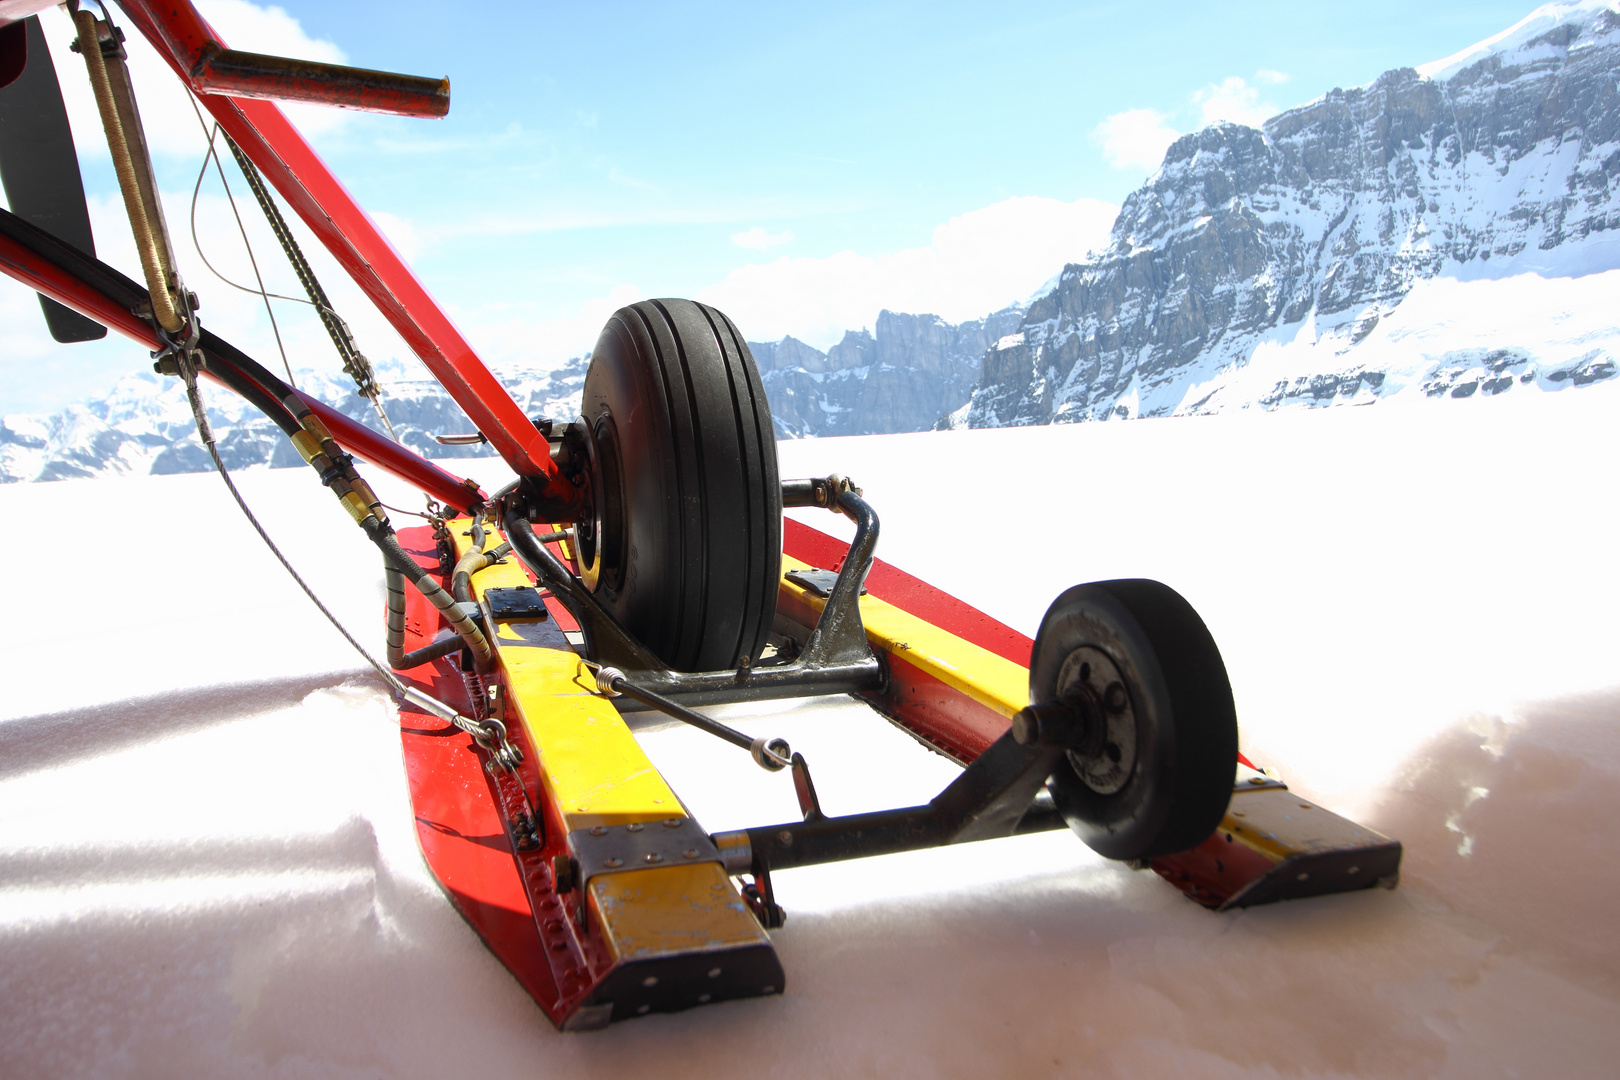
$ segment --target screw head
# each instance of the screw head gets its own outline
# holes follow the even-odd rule
[[[687,859],[694,859],[698,857],[699,853],[698,849],[692,848],[690,849],[686,849],[682,852],[682,856]]]
[[[793,842],[793,834],[787,830],[783,830],[778,833],[777,840],[784,846],[791,846]]]
[[[648,863],[659,863],[663,861],[663,857],[661,854],[654,852],[646,855],[644,860]]]
[[[642,980],[642,985],[647,988],[651,988],[657,985],[659,980],[656,976],[648,976]]]
[[[597,836],[605,835],[607,831],[605,827],[599,825],[592,827],[589,831],[590,835]]]
[[[621,867],[623,864],[622,860],[616,857],[612,857],[604,860],[604,866],[611,869]]]
[[[643,831],[644,827],[641,823],[631,823],[626,826],[626,830],[629,832],[638,832]]]
[[[667,828],[677,828],[681,826],[684,820],[680,818],[669,818],[662,822],[663,826]]]
[[[1109,712],[1116,713],[1123,712],[1129,703],[1127,692],[1121,683],[1113,682],[1107,688],[1104,695],[1104,703]]]

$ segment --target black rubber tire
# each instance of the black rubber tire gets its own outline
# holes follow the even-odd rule
[[[595,511],[580,543],[580,575],[624,627],[676,671],[730,670],[759,656],[774,617],[781,558],[782,506],[773,425],[766,396],[748,346],[728,317],[713,308],[683,299],[642,301],[612,315],[595,346],[583,388],[582,415],[587,428]]]
[[[1032,703],[1055,700],[1060,672],[1069,654],[1086,645],[1102,651],[1114,663],[1129,694],[1135,722],[1135,766],[1121,788],[1107,795],[1090,786],[1066,757],[1048,783],[1058,808],[1074,832],[1100,855],[1119,860],[1146,859],[1192,848],[1211,835],[1227,811],[1235,778],[1238,734],[1231,689],[1219,650],[1201,618],[1183,597],[1160,582],[1140,578],[1078,585],[1055,599],[1043,619],[1032,653],[1030,691]]]

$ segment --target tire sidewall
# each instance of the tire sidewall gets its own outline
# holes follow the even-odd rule
[[[1119,791],[1104,795],[1089,788],[1064,757],[1054,775],[1051,790],[1059,811],[1081,839],[1100,854],[1112,858],[1134,858],[1160,835],[1168,817],[1176,774],[1174,708],[1164,674],[1147,633],[1128,608],[1101,583],[1071,587],[1054,602],[1041,626],[1030,676],[1031,701],[1055,699],[1058,674],[1068,654],[1082,645],[1091,645],[1108,654],[1118,668],[1129,693],[1136,723],[1136,762],[1131,776]]]

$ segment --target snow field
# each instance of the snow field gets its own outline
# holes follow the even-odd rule
[[[774,937],[789,975],[786,996],[633,1021],[590,1036],[559,1036],[448,905],[420,862],[388,700],[260,546],[214,476],[147,477],[0,488],[16,594],[29,613],[0,627],[6,691],[0,718],[0,1076],[919,1076],[1608,1076],[1620,1044],[1620,937],[1610,913],[1620,778],[1620,680],[1615,673],[1620,574],[1612,557],[1616,391],[1601,385],[1580,393],[1475,399],[1436,409],[1377,408],[784,442],[782,475],[851,474],[884,519],[880,555],[1030,634],[1060,589],[1079,581],[1152,575],[1186,594],[1222,645],[1248,752],[1305,794],[1407,843],[1402,887],[1213,916],[1158,879],[1101,860],[1064,833],[782,873],[777,888],[791,918]],[[722,709],[745,730],[785,736],[809,758],[830,813],[919,802],[948,781],[954,768],[860,706],[838,700]],[[303,469],[242,475],[243,492],[302,572],[366,644],[380,649],[381,579],[371,549]],[[648,753],[710,830],[786,819],[795,812],[790,784],[699,733],[637,717]],[[490,462],[457,462],[492,489],[505,471]],[[842,521],[821,511],[792,513],[835,533]],[[418,501],[386,481],[384,499],[408,508]]]

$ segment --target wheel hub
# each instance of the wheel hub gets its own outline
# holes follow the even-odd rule
[[[1089,721],[1085,726],[1086,736],[1081,744],[1067,750],[1066,755],[1076,774],[1090,789],[1100,794],[1112,794],[1122,790],[1137,766],[1136,721],[1130,695],[1118,668],[1108,654],[1097,647],[1086,645],[1072,650],[1060,669],[1056,683],[1059,698],[1073,703]]]

